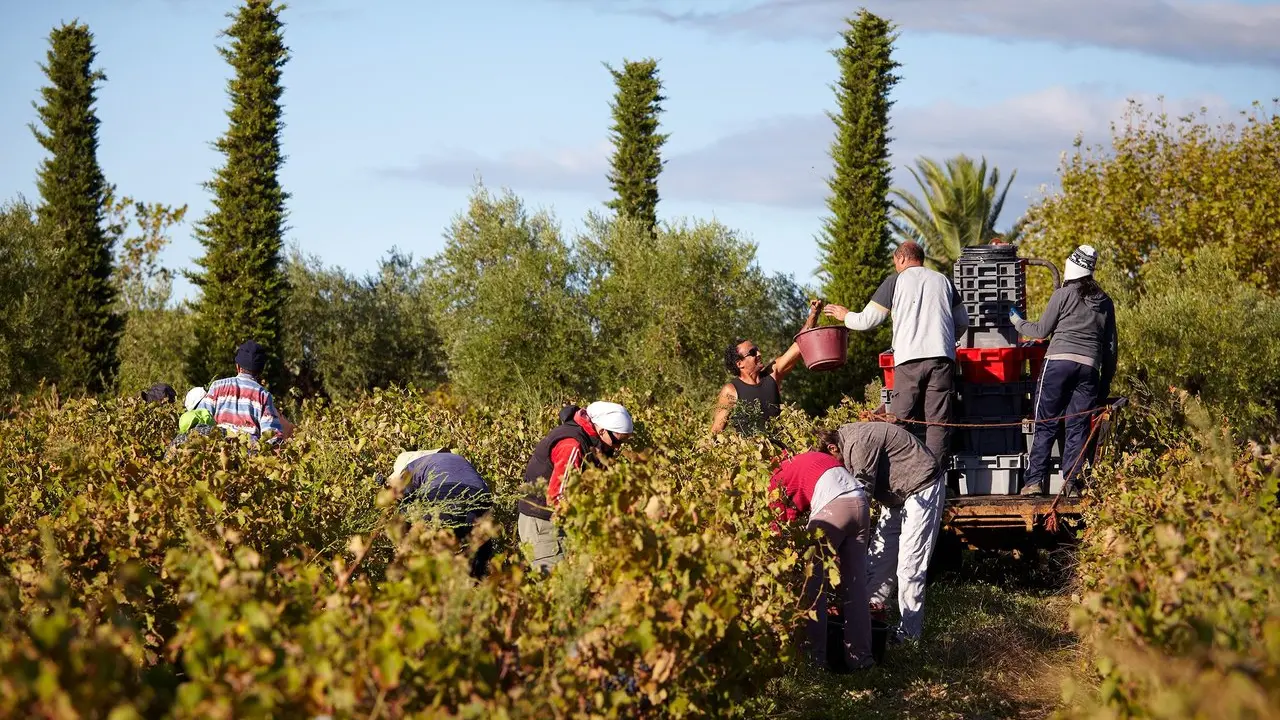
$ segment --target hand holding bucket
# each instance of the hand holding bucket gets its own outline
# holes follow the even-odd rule
[[[828,371],[842,366],[847,362],[848,338],[848,328],[843,325],[815,326],[818,315],[824,309],[825,301],[820,299],[810,301],[810,315],[803,329],[794,338],[800,349],[802,357],[808,369],[815,371]]]

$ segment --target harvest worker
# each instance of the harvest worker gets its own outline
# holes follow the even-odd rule
[[[163,383],[158,383],[143,391],[139,395],[144,402],[161,403],[173,403],[176,399],[176,392],[170,385]]]
[[[1098,253],[1091,245],[1081,245],[1074,250],[1066,263],[1063,286],[1053,293],[1039,322],[1028,322],[1014,308],[1011,318],[1020,335],[1039,340],[1052,335],[1041,372],[1035,409],[1036,424],[1022,495],[1042,494],[1047,476],[1051,449],[1058,432],[1058,421],[1048,419],[1067,415],[1062,467],[1065,483],[1069,488],[1078,473],[1092,416],[1088,411],[1102,405],[1108,397],[1118,358],[1118,339],[1114,303],[1093,278]]]
[[[834,551],[839,564],[842,615],[844,619],[844,667],[851,671],[864,669],[874,664],[871,646],[871,620],[869,610],[866,572],[868,539],[870,530],[869,500],[863,483],[854,478],[841,464],[840,459],[824,449],[799,454],[784,460],[772,476],[769,486],[770,496],[780,489],[782,494],[770,503],[781,520],[790,522],[802,517],[809,531],[820,530]],[[816,609],[816,618],[807,619],[807,644],[814,661],[827,668],[827,628],[828,618],[826,573],[823,567],[827,552],[825,543],[819,545],[820,555],[805,583],[802,607]]]
[[[199,407],[199,403],[205,398],[207,393],[203,387],[194,387],[189,390],[184,399],[184,406],[187,410],[179,418],[179,432],[170,443],[169,452],[184,445],[195,435],[208,436],[216,429],[212,413],[208,410]]]
[[[207,393],[195,407],[209,412],[217,426],[231,433],[247,433],[256,441],[271,432],[268,442],[277,443],[292,434],[292,428],[275,407],[273,395],[260,384],[260,377],[266,365],[266,350],[254,340],[249,340],[237,348],[235,359],[237,376],[217,380],[210,385]]]
[[[563,533],[552,523],[552,514],[563,492],[568,472],[580,469],[585,459],[600,465],[599,456],[611,456],[634,432],[633,420],[626,408],[617,403],[596,401],[584,408],[562,413],[560,425],[550,431],[536,446],[525,470],[524,482],[532,487],[528,494],[518,501],[518,533],[521,543],[533,546],[531,560],[534,567],[545,571],[564,558]]]
[[[407,473],[401,505],[419,501],[436,505],[441,523],[453,530],[459,543],[465,542],[479,519],[492,510],[492,494],[489,487],[472,464],[464,457],[445,448],[431,450],[402,452],[397,458],[390,478],[395,479],[403,473]],[[471,575],[478,579],[485,576],[494,545],[491,537],[478,548],[471,562]]]
[[[721,388],[711,429],[713,434],[721,433],[729,423],[732,414],[735,428],[744,433],[763,430],[769,420],[779,415],[781,403],[780,391],[781,383],[801,358],[800,346],[794,341],[783,355],[766,365],[757,346],[749,340],[742,340],[726,346],[724,360],[726,369],[733,379]],[[811,300],[810,312],[801,330],[807,330],[816,326],[822,305],[819,300]]]
[[[205,388],[197,386],[190,389],[183,400],[186,411],[179,419],[179,433],[187,433],[195,426],[214,426],[213,416],[209,410],[197,407],[207,394]]]
[[[907,241],[899,245],[892,256],[896,272],[882,283],[861,312],[852,312],[839,305],[827,305],[824,312],[855,331],[868,331],[880,325],[892,314],[892,348],[894,360],[894,385],[889,410],[898,419],[942,423],[951,422],[955,381],[957,335],[968,327],[969,319],[960,295],[949,276],[923,267],[924,251],[918,243]],[[926,446],[941,461],[949,449],[950,431],[947,426],[931,424],[925,428]]]
[[[923,608],[927,568],[939,529],[945,497],[945,479],[937,460],[914,435],[899,425],[883,422],[854,422],[820,434],[819,443],[824,450],[839,458],[854,478],[872,488],[872,496],[883,505],[871,543],[867,584],[872,609],[882,609],[893,594],[895,581],[901,620],[890,639],[894,643],[919,639],[923,626]]]

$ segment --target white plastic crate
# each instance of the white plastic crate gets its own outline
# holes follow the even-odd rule
[[[1050,454],[1049,472],[1048,476],[1049,484],[1048,492],[1052,495],[1060,494],[1063,484],[1063,473],[1061,465],[1062,459],[1062,441],[1060,437],[1055,439]],[[1031,420],[1024,420],[1023,430],[1026,440],[1026,447],[1028,456],[1032,448],[1034,425]]]
[[[1049,494],[1056,495],[1061,492],[1063,485],[1063,474],[1060,468],[1060,459],[1053,459],[1050,464],[1049,483]]]
[[[1025,456],[1021,454],[997,455],[975,455],[959,454],[953,456],[952,466],[958,477],[960,495],[1017,495],[1021,488],[1022,471],[1025,466]]]

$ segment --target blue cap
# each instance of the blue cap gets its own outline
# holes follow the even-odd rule
[[[265,367],[267,355],[265,349],[254,340],[248,340],[237,348],[235,359],[236,365],[253,375],[259,375]]]

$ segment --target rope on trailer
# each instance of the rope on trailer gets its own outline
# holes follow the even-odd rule
[[[1071,481],[1084,460],[1084,449],[1089,446],[1105,419],[1110,415],[1112,408],[1107,405],[1084,411],[1033,421],[1034,424],[1057,422],[1086,415],[1099,415],[1098,421],[1091,423],[1092,427],[1079,455],[1068,473],[1063,476],[1063,485],[1045,517],[1045,529],[1054,534],[1058,531],[1058,505],[1070,487]],[[974,428],[1023,427],[1024,421],[1001,423],[950,423],[898,418],[890,413],[872,415],[887,421],[936,427]]]
[[[1103,422],[1110,415],[1111,407],[1105,407],[1099,421],[1094,423],[1089,434],[1078,456],[1069,473],[1064,474],[1062,487],[1052,503],[1048,512],[1045,517],[1045,529],[1051,533],[1056,533],[1058,529],[1058,518],[1057,507],[1071,486],[1072,480],[1084,461],[1085,451],[1089,446]]]
[[[873,413],[872,417],[882,418],[890,422],[938,427],[963,428],[988,428],[1011,427],[1022,427],[1026,421],[1036,424],[1043,423],[1053,423],[1077,417],[1106,412],[1110,409],[1104,406],[1084,411],[1036,420],[1022,420],[1014,422],[990,423],[954,423],[900,418],[890,413],[877,414]]]

